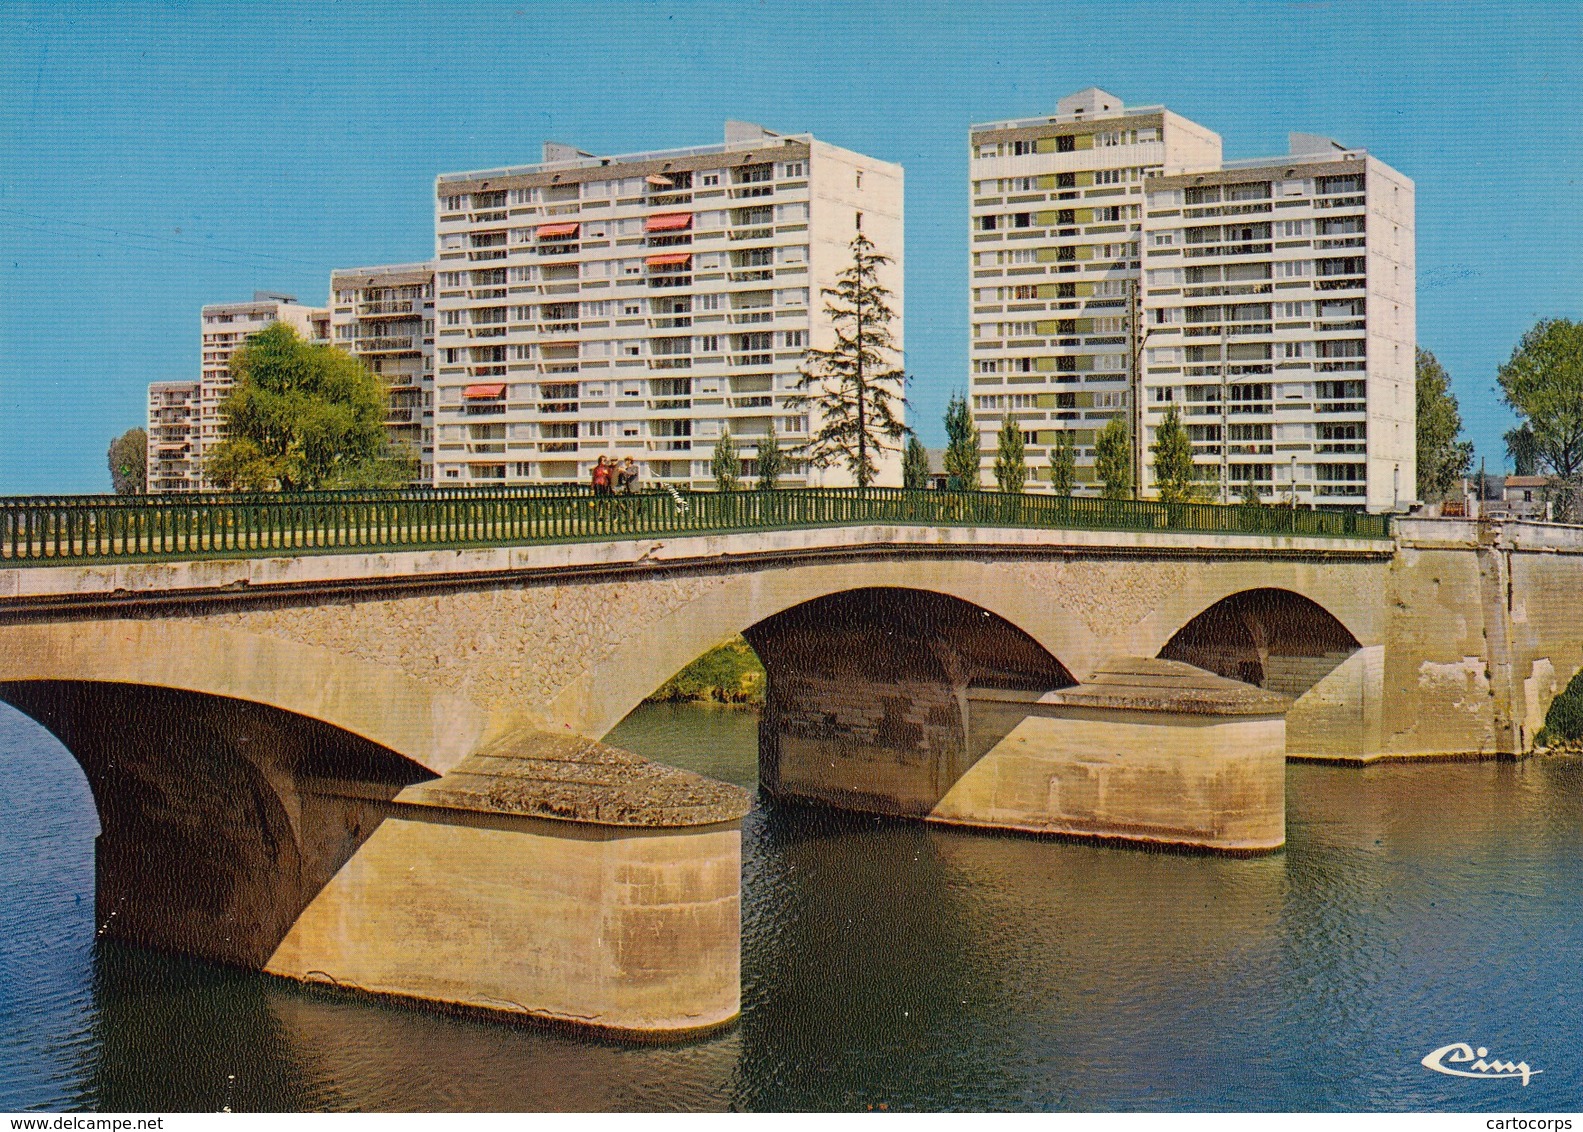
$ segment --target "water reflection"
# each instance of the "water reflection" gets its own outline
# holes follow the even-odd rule
[[[69,756],[14,715],[0,717],[0,1109],[82,1107],[120,1110],[743,1109],[1546,1109],[1576,1104],[1583,992],[1583,761],[1288,769],[1289,845],[1285,853],[1251,860],[1110,849],[1076,843],[974,833],[761,802],[744,827],[744,1015],[735,1030],[680,1046],[636,1046],[415,1011],[135,949],[92,945],[92,804]],[[755,780],[756,717],[743,710],[653,706],[626,720],[611,741],[745,785]],[[1464,1039],[1544,1069],[1531,1086],[1436,1077],[1417,1063],[1431,1048]]]

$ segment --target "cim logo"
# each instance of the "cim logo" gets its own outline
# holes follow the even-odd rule
[[[1486,1060],[1489,1050],[1481,1045],[1476,1050],[1467,1043],[1457,1042],[1440,1047],[1423,1058],[1420,1063],[1427,1069],[1447,1075],[1483,1079],[1521,1079],[1525,1088],[1529,1084],[1531,1077],[1544,1071],[1531,1069],[1526,1061]],[[1454,1064],[1466,1068],[1453,1068]]]

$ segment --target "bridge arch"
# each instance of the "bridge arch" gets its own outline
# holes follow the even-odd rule
[[[408,757],[436,774],[442,774],[471,752],[494,724],[486,707],[395,668],[362,661],[355,656],[269,634],[224,628],[191,620],[119,620],[79,620],[10,625],[0,631],[0,685],[39,682],[131,685],[219,697],[262,705],[326,724]]]
[[[636,631],[615,653],[587,666],[537,712],[540,725],[603,737],[667,679],[709,649],[792,608],[849,591],[864,589],[889,589],[956,599],[991,615],[1027,635],[1074,677],[1080,678],[1110,655],[1103,638],[1089,622],[1052,603],[1049,594],[1033,587],[1009,584],[1005,566],[990,559],[899,560],[892,558],[864,561],[858,569],[848,562],[806,562],[771,570],[728,573],[684,606]]]
[[[1216,601],[1176,631],[1158,654],[1163,659],[1182,661],[1221,675],[1298,698],[1363,646],[1356,636],[1336,617],[1315,600],[1286,589],[1263,587],[1243,590]]]

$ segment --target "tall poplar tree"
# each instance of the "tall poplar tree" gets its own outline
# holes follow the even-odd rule
[[[1125,499],[1130,497],[1132,489],[1130,435],[1125,421],[1120,415],[1111,417],[1096,439],[1096,473],[1102,484],[1102,496],[1109,499]]]
[[[953,490],[977,490],[980,486],[980,456],[977,432],[965,396],[960,393],[953,393],[946,410],[944,423],[947,436],[947,446],[943,461],[949,488]]]
[[[993,469],[999,491],[1010,493],[1022,493],[1027,477],[1025,446],[1020,426],[1007,414],[997,435],[997,453]]]
[[[1154,457],[1154,469],[1157,493],[1162,501],[1173,503],[1192,502],[1198,494],[1191,444],[1187,433],[1181,424],[1178,410],[1175,404],[1170,404],[1155,431],[1156,441],[1151,447]]]
[[[903,453],[903,487],[916,490],[928,488],[930,475],[927,450],[915,434],[909,438]]]
[[[1055,444],[1051,453],[1051,483],[1054,494],[1063,497],[1070,497],[1073,493],[1076,481],[1076,452],[1074,440],[1070,431],[1064,429],[1057,432]]]
[[[730,492],[738,490],[740,486],[740,456],[728,428],[723,430],[720,438],[715,444],[711,467],[717,490],[721,492]]]
[[[825,312],[835,330],[835,343],[831,349],[807,349],[789,406],[812,409],[818,427],[801,451],[814,467],[845,466],[859,487],[870,486],[878,472],[876,458],[886,451],[896,451],[909,431],[901,419],[908,376],[894,361],[897,352],[889,325],[895,316],[888,301],[892,293],[878,282],[878,268],[891,262],[860,232],[851,243],[853,263],[839,274],[837,287],[823,289]]]
[[[759,442],[757,448],[758,490],[777,490],[779,478],[785,473],[785,459],[771,418],[767,434]]]

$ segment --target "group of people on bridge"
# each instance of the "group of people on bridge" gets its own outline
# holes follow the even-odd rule
[[[636,495],[639,469],[634,457],[628,456],[619,465],[606,455],[599,455],[597,463],[591,471],[591,482],[595,496],[607,496],[615,494],[618,488],[622,495]]]

